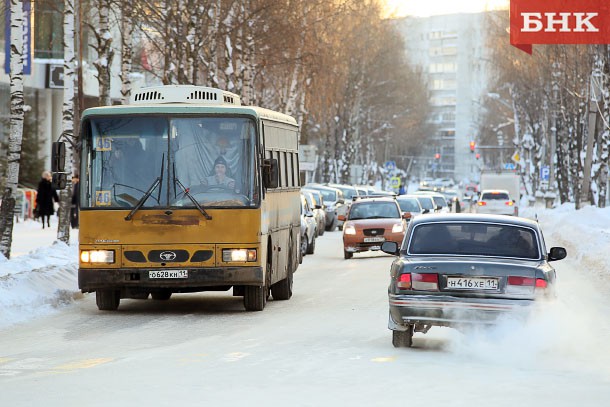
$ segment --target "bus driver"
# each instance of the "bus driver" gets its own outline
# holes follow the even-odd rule
[[[235,189],[235,180],[227,176],[226,174],[228,166],[226,161],[221,155],[214,161],[214,175],[209,176],[205,178],[202,182],[203,185],[212,186],[221,186],[233,190]]]

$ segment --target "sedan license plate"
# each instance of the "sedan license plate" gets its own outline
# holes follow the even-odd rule
[[[498,290],[498,278],[489,278],[467,277],[447,277],[447,288],[452,289],[462,289],[469,290],[473,289],[486,290]]]
[[[377,236],[379,237],[366,237],[364,238],[364,242],[381,242],[385,241],[385,238],[381,236]]]
[[[188,270],[150,270],[149,273],[149,279],[177,279],[188,278]]]

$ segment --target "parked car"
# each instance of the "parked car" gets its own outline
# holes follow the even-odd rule
[[[343,193],[338,189],[325,186],[318,184],[308,184],[303,187],[303,189],[314,189],[320,191],[323,197],[326,213],[326,231],[333,231],[337,227],[338,221],[338,210],[342,210],[344,203]]]
[[[305,198],[301,193],[301,247],[299,260],[301,264],[304,255],[309,254],[313,254],[315,250],[315,240],[317,224],[314,215],[309,206]]]
[[[325,207],[322,193],[320,191],[312,189],[301,189],[305,192],[310,193],[313,200],[313,204],[315,208],[315,216],[318,221],[318,236],[322,236],[326,229],[326,207]]]
[[[316,237],[322,235],[325,228],[326,219],[326,215],[324,210],[322,209],[322,205],[317,203],[315,199],[311,190],[301,190],[301,193],[306,199],[310,209],[314,213],[314,217],[316,221]]]
[[[403,214],[408,213],[409,215],[407,218],[408,221],[417,216],[421,215],[425,213],[419,201],[415,196],[409,195],[401,195],[396,197],[396,200]]]
[[[347,216],[339,215],[341,220],[346,221],[343,229],[344,259],[351,259],[354,253],[372,250],[380,250],[382,243],[386,241],[401,242],[404,236],[406,225],[405,219],[396,200],[392,198],[382,197],[378,198],[364,198],[353,201]]]
[[[541,230],[537,222],[522,218],[493,215],[459,214],[437,214],[414,218],[410,223],[402,245],[395,242],[385,242],[382,246],[382,251],[399,256],[392,263],[389,290],[389,328],[393,333],[392,343],[396,347],[411,347],[414,332],[426,332],[433,326],[459,327],[494,323],[503,315],[526,315],[531,306],[541,298],[553,298],[557,274],[549,262],[566,258],[566,249],[554,246],[547,251]]]
[[[499,214],[516,216],[518,210],[514,200],[511,199],[507,190],[485,190],[481,191],[480,197],[474,206],[474,212],[481,214]]]

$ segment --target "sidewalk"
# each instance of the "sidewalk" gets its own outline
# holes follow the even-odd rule
[[[11,248],[11,259],[20,256],[27,254],[31,251],[41,247],[47,247],[52,245],[57,239],[58,217],[55,215],[51,217],[51,227],[46,227],[43,230],[41,221],[27,220],[22,220],[18,223],[14,223],[13,230],[13,238]],[[78,229],[70,229],[70,246],[77,246],[78,242]]]

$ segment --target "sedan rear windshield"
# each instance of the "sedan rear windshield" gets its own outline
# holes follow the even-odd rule
[[[481,199],[486,201],[489,200],[509,200],[509,197],[507,193],[503,193],[497,192],[495,193],[483,193]]]
[[[515,225],[467,222],[461,223],[439,222],[418,225],[414,228],[410,238],[405,241],[408,246],[407,253],[421,255],[457,255],[504,257],[532,259],[540,259],[540,253],[536,233],[533,229]]]

